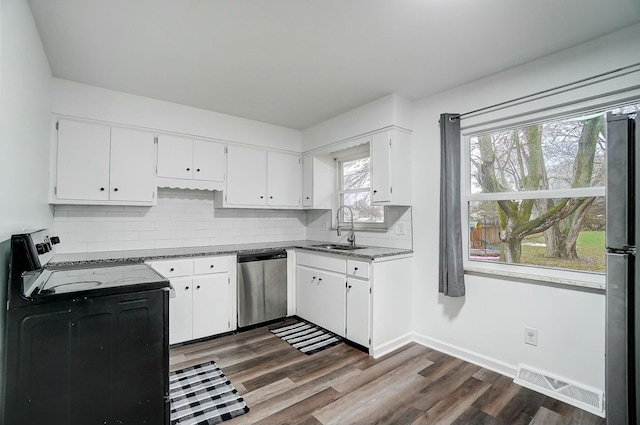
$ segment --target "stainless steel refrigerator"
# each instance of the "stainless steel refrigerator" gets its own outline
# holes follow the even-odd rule
[[[607,118],[607,170],[606,225],[607,270],[606,283],[606,341],[605,356],[606,366],[605,391],[606,421],[608,425],[635,425],[640,417],[638,397],[640,393],[640,379],[637,372],[640,366],[640,290],[636,291],[635,282],[640,282],[636,265],[636,229],[640,228],[637,212],[640,199],[640,185],[636,180],[636,163],[639,163],[640,149],[636,149],[636,140],[640,140],[639,129],[632,115],[608,113]]]

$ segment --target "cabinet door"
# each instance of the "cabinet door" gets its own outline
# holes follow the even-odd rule
[[[317,287],[316,300],[315,300],[318,312],[318,316],[316,324],[340,336],[345,336],[345,313],[346,309],[345,280],[345,276],[326,272],[320,272]]]
[[[300,206],[301,186],[301,167],[299,155],[275,152],[268,152],[267,157],[267,205],[272,206]]]
[[[170,279],[175,291],[175,297],[169,299],[169,338],[170,344],[174,344],[184,342],[193,339],[193,325],[192,312],[193,308],[192,295],[192,277]]]
[[[227,204],[234,205],[250,205],[261,206],[266,205],[266,182],[267,168],[266,151],[252,148],[237,146],[228,146],[227,157],[227,178],[226,185],[227,191],[226,196]]]
[[[296,315],[315,324],[317,319],[316,310],[316,289],[319,275],[318,271],[299,266],[296,269]]]
[[[60,120],[58,124],[57,169],[56,195],[58,199],[91,200],[109,200],[109,174],[110,128],[105,126],[64,120]]]
[[[155,193],[154,186],[154,135],[150,133],[118,128],[111,128],[111,149],[110,156],[111,160],[110,173],[110,199],[118,201],[152,201]]]
[[[313,174],[312,157],[311,155],[305,155],[302,159],[302,207],[312,207],[312,178]]]
[[[186,138],[168,135],[159,135],[158,140],[157,175],[159,177],[191,179],[193,175],[192,171],[193,165],[193,140]]]
[[[388,131],[373,135],[371,146],[371,173],[372,195],[372,203],[382,203],[391,201],[390,163],[391,157],[391,147]]]
[[[370,303],[369,280],[363,280],[348,278],[347,281],[346,304],[346,338],[361,345],[369,347],[369,309]]]
[[[225,155],[224,151],[225,145],[220,143],[197,140],[193,140],[193,178],[199,180],[223,182],[225,174]]]
[[[231,301],[229,295],[229,278],[227,273],[216,273],[218,274],[204,275],[193,277],[193,339],[201,338],[229,331],[230,329],[230,305]]]

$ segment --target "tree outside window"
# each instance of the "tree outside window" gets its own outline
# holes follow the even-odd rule
[[[586,116],[563,118],[469,137],[469,178],[467,194],[469,218],[469,259],[499,261],[507,263],[534,265],[566,269],[605,272],[605,201],[606,111]],[[615,112],[633,113],[639,109],[639,104],[616,108]]]

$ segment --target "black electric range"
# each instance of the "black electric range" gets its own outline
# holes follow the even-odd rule
[[[48,265],[60,240],[45,230],[12,235],[10,273],[7,291],[6,340],[6,370],[3,423],[27,425],[47,423],[53,425],[123,424],[169,424],[168,383],[168,281],[145,264],[126,264],[96,267],[55,268]]]

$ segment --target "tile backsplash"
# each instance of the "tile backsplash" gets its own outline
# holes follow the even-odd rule
[[[412,212],[411,207],[386,207],[385,211],[387,220],[388,229],[385,231],[355,231],[357,245],[374,246],[409,249],[413,249],[412,236]],[[333,212],[329,210],[310,210],[307,214],[307,239],[332,242],[347,243],[348,231],[342,231],[341,236],[337,236],[336,230],[328,230],[331,226]]]
[[[325,241],[346,241],[346,231],[340,239],[334,231],[323,230],[322,223],[331,221],[331,211],[278,210],[260,209],[213,209],[213,192],[207,191],[172,189],[158,189],[158,205],[152,207],[60,205],[54,206],[54,220],[53,229],[63,242],[57,246],[58,253],[67,253],[164,248],[269,242],[309,239]],[[391,228],[386,232],[356,232],[358,244],[404,248],[411,248],[411,209],[388,207]],[[405,235],[396,235],[395,227],[399,223],[405,223]]]

